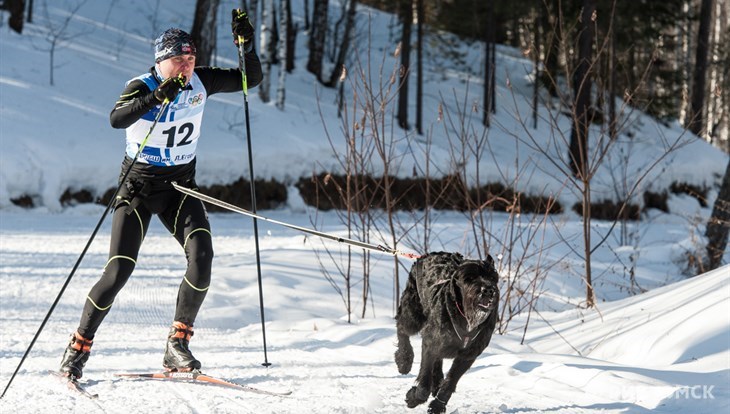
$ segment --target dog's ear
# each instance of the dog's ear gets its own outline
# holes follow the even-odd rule
[[[491,255],[487,254],[487,256],[485,260],[484,259],[485,265],[489,268],[493,268],[495,267],[494,260]]]
[[[499,279],[499,275],[495,266],[495,263],[491,255],[487,255],[487,259],[483,261],[484,267],[486,273],[493,282],[497,283]]]

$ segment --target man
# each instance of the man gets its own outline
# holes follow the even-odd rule
[[[205,103],[210,95],[220,92],[242,92],[242,75],[240,69],[227,69],[208,67],[195,67],[195,46],[190,35],[182,30],[173,28],[165,31],[155,40],[155,66],[148,72],[129,81],[110,114],[111,127],[126,128],[126,153],[122,165],[122,174],[132,165],[128,179],[122,183],[114,207],[109,257],[101,277],[88,294],[77,331],[73,333],[63,357],[60,370],[69,377],[81,378],[97,330],[108,313],[116,296],[130,277],[136,264],[137,256],[153,214],[157,216],[184,249],[187,260],[187,269],[179,288],[174,319],[165,348],[163,363],[165,369],[173,371],[201,370],[201,363],[191,353],[189,346],[195,320],[210,285],[213,252],[210,225],[202,202],[176,191],[171,182],[195,189],[196,150]],[[254,30],[244,11],[232,10],[232,30],[235,44],[243,36],[248,86],[257,86],[263,76],[259,59],[253,47]],[[161,110],[158,124],[149,132]],[[139,151],[148,134],[146,145]]]

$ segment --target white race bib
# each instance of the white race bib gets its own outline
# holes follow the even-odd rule
[[[149,133],[149,136],[138,158],[138,162],[161,166],[169,166],[187,164],[195,158],[197,145],[207,94],[198,76],[194,74],[190,83],[192,90],[183,90],[174,101],[170,103],[150,134],[150,129],[159,113],[161,105],[156,106],[136,122],[126,129],[126,154],[133,159]],[[150,85],[150,80],[156,83],[150,73],[138,78]]]

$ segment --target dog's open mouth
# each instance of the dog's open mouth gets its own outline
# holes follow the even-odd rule
[[[488,312],[492,311],[496,307],[498,296],[495,290],[491,289],[486,289],[482,295],[481,295],[476,307],[483,309]]]
[[[477,328],[480,325],[487,320],[491,313],[494,309],[494,305],[492,300],[490,300],[486,303],[479,303],[474,307],[472,312],[466,315],[467,323],[467,329],[470,331]]]
[[[485,294],[481,295],[474,305],[471,312],[468,312],[466,316],[467,322],[467,329],[471,331],[487,320],[491,312],[495,309],[497,302],[497,295],[492,291],[490,291]]]
[[[494,297],[490,298],[486,298],[486,300],[482,303],[477,304],[477,307],[482,309],[487,312],[491,312],[494,308],[496,303],[496,299]]]

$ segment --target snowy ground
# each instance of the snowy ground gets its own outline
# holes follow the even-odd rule
[[[69,392],[46,371],[57,367],[70,332],[76,326],[84,298],[106,258],[108,227],[104,226],[16,379],[0,403],[1,412],[41,413],[79,411],[91,413],[155,412],[160,413],[405,413],[404,396],[416,376],[398,374],[393,359],[395,337],[390,298],[391,258],[378,255],[373,290],[376,305],[368,309],[368,317],[348,324],[341,300],[319,271],[310,239],[305,243],[302,233],[262,223],[261,252],[269,369],[261,366],[264,360],[250,218],[213,213],[216,254],[213,282],[191,345],[207,372],[261,388],[293,391],[290,397],[269,397],[195,384],[142,382],[115,378],[114,372],[155,370],[161,366],[162,350],[184,264],[178,247],[159,224],[153,225],[142,250],[140,264],[98,333],[85,374],[87,388],[101,397],[92,401]],[[622,300],[602,304],[601,309],[535,313],[523,345],[521,329],[495,336],[490,346],[461,381],[447,408],[449,413],[541,412],[558,413],[688,413],[718,413],[730,410],[730,267]],[[3,211],[0,217],[0,324],[0,381],[4,386],[60,289],[100,214],[99,208],[80,207],[61,214],[13,212]],[[271,218],[305,226],[307,221],[286,212],[273,212]],[[524,318],[512,322],[513,326],[524,326]],[[336,233],[338,225],[323,230]],[[412,412],[426,412],[425,406]]]
[[[570,121],[558,115],[556,132],[545,120],[558,113],[542,108],[539,128],[526,130],[517,118],[530,118],[531,64],[516,50],[500,46],[497,58],[498,109],[481,164],[470,164],[468,174],[479,172],[483,181],[514,181],[517,191],[557,196],[567,211],[541,227],[524,214],[516,227],[501,213],[490,215],[494,253],[505,253],[499,261],[504,283],[516,274],[506,270],[524,264],[523,276],[540,272],[538,311],[515,317],[464,377],[448,406],[449,413],[541,412],[556,413],[722,413],[730,411],[730,264],[711,273],[687,279],[685,254],[697,251],[729,156],[685,132],[677,123],[661,124],[637,112],[626,114],[627,127],[596,176],[593,189],[598,200],[643,174],[670,141],[681,140],[685,144],[648,174],[642,188],[662,191],[676,181],[707,188],[707,207],[687,195],[668,195],[669,215],[650,209],[639,221],[618,229],[593,253],[594,284],[599,301],[597,310],[583,310],[585,290],[579,218],[569,209],[577,200],[553,165],[525,142],[529,133],[550,147],[549,136],[569,133]],[[416,376],[398,374],[394,363],[393,262],[390,256],[374,254],[371,300],[365,316],[348,323],[343,301],[322,273],[338,274],[319,239],[271,224],[260,223],[262,269],[269,368],[265,369],[251,219],[235,215],[211,214],[215,248],[213,283],[197,323],[192,348],[208,373],[262,388],[293,391],[290,397],[268,397],[206,386],[121,380],[116,372],[158,369],[184,262],[180,249],[155,220],[141,251],[139,265],[96,337],[93,353],[85,371],[88,388],[101,396],[96,402],[69,393],[46,371],[57,368],[69,334],[76,328],[84,300],[106,260],[109,233],[107,220],[0,405],[0,412],[177,413],[402,413],[408,411],[402,399]],[[0,386],[5,387],[76,261],[103,209],[98,205],[62,206],[59,200],[64,191],[86,189],[98,196],[115,184],[124,147],[124,132],[110,129],[107,116],[127,80],[149,69],[152,63],[151,39],[169,26],[192,27],[193,0],[161,0],[156,10],[145,0],[85,2],[76,15],[68,13],[79,0],[43,1],[21,37],[0,25]],[[296,70],[287,77],[286,109],[262,102],[252,89],[250,111],[256,176],[288,183],[336,165],[324,124],[339,146],[341,123],[335,114],[335,91],[318,87],[305,67],[307,34],[299,33]],[[431,161],[445,172],[453,162],[451,140],[438,116],[442,107],[454,116],[458,102],[478,102],[482,47],[464,44],[463,66],[443,61],[434,50],[426,66],[425,128],[433,132]],[[214,95],[207,106],[198,156],[198,181],[200,185],[226,184],[248,175],[241,94]],[[383,64],[372,69],[375,78],[397,66],[391,16],[360,7],[358,45],[365,44],[365,31],[372,30],[372,60]],[[475,251],[467,218],[459,213],[434,212],[434,249],[463,252]],[[424,137],[393,130],[402,160],[397,174],[410,177],[414,167],[423,167]],[[217,65],[237,66],[227,20],[239,0],[221,0]],[[286,208],[262,212],[271,218],[309,228],[311,216],[292,187]],[[55,85],[49,86],[48,29],[58,29],[66,18],[70,21],[55,56]],[[331,213],[318,213],[316,229],[346,237],[346,227]],[[513,230],[541,232],[537,242],[502,239]],[[36,208],[24,211],[10,201],[25,195],[31,197]],[[606,234],[612,223],[593,222],[594,242]],[[302,24],[303,1],[293,1],[294,16]],[[513,258],[530,257],[513,262],[499,243],[509,244]],[[327,241],[324,245],[339,252],[343,246]],[[40,6],[48,3],[48,19]],[[278,72],[271,75],[274,91]]]

